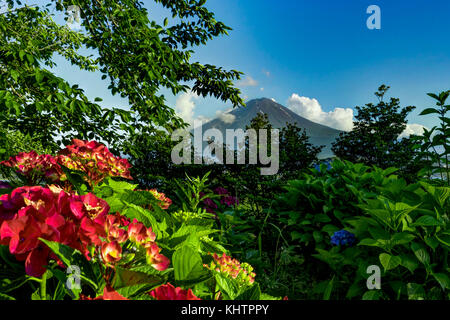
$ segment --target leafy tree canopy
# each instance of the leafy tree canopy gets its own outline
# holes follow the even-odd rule
[[[168,130],[185,125],[167,104],[160,90],[164,88],[176,94],[190,90],[202,96],[210,95],[238,106],[243,104],[239,91],[232,82],[240,78],[240,72],[192,61],[193,48],[204,44],[215,37],[226,34],[230,28],[215,19],[214,14],[206,9],[204,0],[154,0],[171,11],[173,22],[171,26],[167,17],[162,26],[148,19],[148,12],[142,1],[132,0],[113,1],[83,0],[73,1],[49,0],[46,5],[29,7],[16,0],[7,0],[10,10],[0,15],[0,124],[4,127],[33,135],[38,135],[43,145],[57,149],[60,143],[67,143],[69,138],[98,139],[117,146],[119,141],[137,132],[144,133],[152,126],[159,126]],[[109,79],[109,88],[112,93],[128,98],[130,110],[122,110],[114,107],[102,108],[98,103],[101,99],[89,100],[82,89],[53,74],[47,69],[56,66],[53,60],[55,53],[60,55],[82,70],[100,71],[102,79]],[[79,6],[82,31],[78,32],[54,22],[51,6],[58,12],[68,13],[67,9],[73,5]],[[96,56],[89,56],[79,53],[82,48],[92,49]]]
[[[384,101],[384,97],[389,87],[382,84],[375,93],[378,99],[378,104],[369,103],[362,107],[356,106],[357,113],[353,131],[341,133],[339,137],[333,145],[332,150],[337,157],[354,162],[360,162],[370,165],[374,165],[384,168],[392,166],[403,168],[411,163],[415,157],[412,148],[412,142],[407,138],[399,139],[399,137],[406,127],[407,122],[406,118],[411,111],[415,109],[414,105],[401,108],[399,99],[395,98],[391,98],[388,102]]]

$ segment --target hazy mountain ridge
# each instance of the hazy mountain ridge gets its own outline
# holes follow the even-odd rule
[[[300,116],[284,106],[268,98],[252,99],[246,103],[246,107],[237,108],[229,113],[235,117],[234,121],[225,122],[219,118],[214,119],[208,122],[203,125],[203,132],[211,128],[215,128],[220,130],[225,137],[225,129],[244,129],[259,112],[266,113],[272,126],[279,129],[286,126],[286,123],[297,124],[298,127],[305,129],[310,138],[310,142],[315,145],[326,145],[319,157],[324,158],[333,156],[331,149],[331,143],[335,141],[341,131],[330,127],[313,122],[305,118]]]

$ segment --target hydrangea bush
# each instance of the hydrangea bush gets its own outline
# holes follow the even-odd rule
[[[1,272],[10,270],[10,277],[0,280],[0,293],[2,297],[24,299],[15,293],[29,292],[32,299],[137,300],[260,299],[261,293],[251,266],[231,258],[222,244],[215,239],[214,219],[208,214],[191,216],[189,212],[173,216],[170,210],[172,200],[156,190],[139,190],[136,185],[127,181],[132,179],[129,172],[130,166],[127,160],[113,155],[104,145],[94,141],[83,141],[74,139],[73,144],[60,151],[56,156],[40,155],[33,151],[19,154],[0,164],[9,169],[8,182],[1,182],[0,211],[0,254]],[[38,287],[30,284],[36,282]]]

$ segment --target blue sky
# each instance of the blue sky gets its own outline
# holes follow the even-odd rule
[[[433,100],[427,96],[426,92],[437,92],[450,89],[450,43],[448,35],[450,28],[450,1],[445,0],[383,1],[348,0],[344,1],[264,0],[207,0],[206,7],[216,13],[216,18],[233,28],[229,35],[212,40],[206,46],[197,48],[193,59],[205,63],[209,63],[244,72],[244,81],[237,83],[246,99],[263,97],[272,98],[306,117],[335,127],[346,126],[338,121],[348,121],[350,108],[376,101],[373,92],[383,83],[390,86],[389,96],[399,97],[402,105],[414,105],[418,107],[409,118],[409,122],[431,127],[437,123],[432,116],[418,116],[421,110],[434,104]],[[104,105],[126,106],[126,101],[109,95],[106,82],[100,81],[100,75],[74,71],[68,64],[61,61],[54,71],[71,82],[80,84],[91,97],[99,96],[104,98]],[[203,117],[214,118],[217,113],[228,109],[231,105],[212,99],[195,98],[191,95],[174,97],[164,91],[169,105],[192,118]],[[369,16],[366,12],[368,5],[378,5],[381,10],[381,30],[369,30],[365,23]],[[162,22],[166,11],[146,0],[151,17]]]

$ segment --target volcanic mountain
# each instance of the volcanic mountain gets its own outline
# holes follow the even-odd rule
[[[282,105],[267,98],[261,98],[248,101],[245,107],[237,108],[230,112],[231,115],[229,121],[224,122],[224,117],[214,119],[204,124],[202,130],[204,132],[211,128],[219,129],[225,137],[225,129],[236,129],[240,128],[245,130],[246,126],[250,124],[251,120],[259,113],[266,113],[272,126],[279,129],[286,126],[286,123],[295,124],[301,128],[305,129],[307,134],[310,138],[310,142],[314,145],[325,145],[325,147],[319,155],[319,158],[326,158],[334,156],[331,150],[331,143],[335,141],[341,131],[330,127],[313,122],[305,118],[300,116]]]

